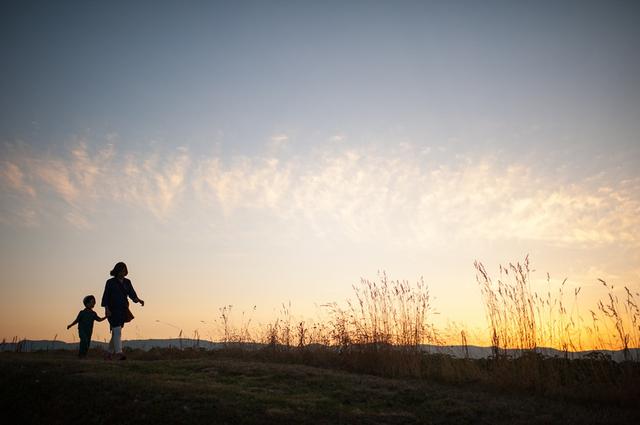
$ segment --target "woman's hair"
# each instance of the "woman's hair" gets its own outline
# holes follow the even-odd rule
[[[123,262],[118,262],[110,272],[110,275],[115,277],[116,276],[122,271],[124,271],[125,276],[126,275],[128,274],[128,270],[126,264]]]

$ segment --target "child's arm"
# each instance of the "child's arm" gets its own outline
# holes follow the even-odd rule
[[[77,324],[78,324],[78,319],[76,318],[72,323],[67,326],[67,329],[69,329],[73,326]]]
[[[81,317],[81,311],[77,316],[75,320],[70,324],[67,326],[67,330],[68,329],[75,325],[79,323],[80,315]]]
[[[101,317],[94,311],[93,313],[93,317],[95,321],[101,322],[105,320],[107,316]]]

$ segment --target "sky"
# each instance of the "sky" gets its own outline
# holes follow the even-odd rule
[[[533,283],[568,280],[570,287],[581,287],[585,312],[603,295],[598,277],[620,287],[640,288],[640,26],[640,8],[632,2],[437,2],[419,1],[279,2],[17,2],[3,4],[0,19],[0,248],[0,338],[77,340],[74,330],[66,330],[89,293],[100,299],[109,271],[118,260],[128,263],[131,281],[146,305],[132,307],[137,319],[124,329],[124,339],[176,337],[178,332],[216,335],[221,307],[232,304],[236,321],[245,310],[257,324],[269,322],[289,302],[296,318],[322,317],[324,304],[353,298],[352,285],[386,272],[390,278],[415,282],[422,276],[429,287],[439,327],[454,321],[469,329],[485,329],[484,312],[473,264],[478,259],[494,274],[500,265],[531,258]],[[93,339],[108,339],[108,325],[97,323]]]

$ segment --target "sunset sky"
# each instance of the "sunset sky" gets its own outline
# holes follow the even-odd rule
[[[361,278],[374,280],[383,269],[392,278],[413,282],[423,276],[431,291],[440,327],[452,320],[470,329],[486,327],[473,263],[477,258],[494,274],[501,264],[531,258],[536,285],[550,277],[581,289],[585,312],[602,293],[598,277],[621,287],[640,288],[640,9],[631,2],[490,2],[364,1],[344,2],[37,2],[21,1],[2,6],[0,24],[0,338],[78,339],[74,330],[66,330],[88,293],[100,298],[109,271],[117,261],[126,261],[132,282],[147,306],[133,306],[136,320],[124,328],[123,339],[176,337],[178,332],[215,335],[220,306],[232,304],[235,318],[255,305],[254,323],[274,319],[284,301],[298,318],[317,318],[327,302],[344,302]],[[107,322],[96,324],[94,339],[108,338]]]

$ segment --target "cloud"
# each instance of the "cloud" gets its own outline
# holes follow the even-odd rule
[[[24,171],[22,166],[13,161],[5,161],[0,162],[0,224],[7,226],[37,227],[40,222],[38,213],[33,205],[36,200],[37,193]]]
[[[202,202],[215,199],[228,216],[238,209],[251,208],[269,211],[286,219],[304,222],[319,235],[338,232],[359,240],[381,237],[406,238],[425,242],[433,238],[451,238],[497,240],[538,240],[558,245],[575,244],[584,246],[596,244],[623,243],[638,246],[640,242],[636,229],[640,224],[640,180],[608,181],[602,176],[592,179],[587,183],[569,183],[566,176],[540,174],[530,165],[516,163],[504,166],[498,158],[461,158],[446,164],[428,162],[406,146],[405,152],[394,156],[387,152],[347,149],[340,151],[315,152],[312,159],[297,159],[286,162],[256,158],[245,158],[226,164],[219,158],[210,160],[205,172],[196,174],[195,179]]]
[[[21,169],[14,163],[8,161],[4,161],[1,163],[0,174],[3,184],[3,186],[16,192],[28,195],[31,197],[35,197],[36,193],[34,188],[25,182],[25,176]]]
[[[165,221],[185,186],[186,175],[191,161],[188,151],[179,148],[178,151],[161,154],[157,152],[150,153],[146,155],[128,153],[122,158],[114,158],[112,169],[108,175],[112,185],[105,195],[115,201],[151,212],[155,218],[161,221]]]
[[[19,227],[34,228],[39,227],[40,221],[38,212],[26,206],[18,205],[13,205],[9,208],[4,202],[0,207],[0,224],[9,227],[21,226]]]
[[[278,134],[277,135],[273,135],[270,139],[272,142],[281,143],[285,142],[289,140],[289,137],[285,134]]]
[[[71,171],[74,178],[78,185],[83,188],[84,192],[97,197],[96,188],[96,182],[101,181],[104,175],[109,172],[110,161],[114,157],[115,149],[113,144],[109,143],[92,156],[89,153],[86,141],[82,141],[71,150],[72,157],[71,164]]]
[[[3,222],[15,223],[17,218],[24,217],[23,224],[30,225],[40,222],[34,218],[45,215],[60,218],[79,229],[88,229],[92,227],[91,218],[100,208],[110,210],[116,202],[122,207],[145,210],[161,221],[166,220],[185,186],[190,160],[188,150],[182,149],[163,153],[155,151],[144,154],[131,152],[117,153],[114,144],[110,143],[103,146],[92,146],[86,141],[79,141],[66,154],[58,155],[24,149],[1,163],[0,176],[0,189],[4,193],[2,209]],[[9,202],[8,194],[23,197]]]
[[[118,151],[113,143],[98,147],[82,140],[65,155],[52,156],[36,152],[3,160],[1,171],[1,192],[16,198],[2,205],[3,224],[21,217],[32,226],[45,214],[59,217],[79,229],[91,229],[96,211],[110,213],[116,204],[165,223],[173,219],[183,222],[195,211],[219,227],[236,220],[251,218],[260,226],[268,227],[271,219],[290,224],[292,229],[322,237],[340,236],[357,241],[396,241],[421,245],[452,238],[466,240],[528,240],[557,245],[586,246],[619,244],[640,248],[640,178],[615,179],[611,173],[601,173],[576,180],[568,168],[551,170],[497,156],[471,157],[460,155],[443,159],[409,143],[385,148],[355,148],[343,144],[315,149],[304,155],[284,158],[274,154],[227,158],[215,155],[194,157],[187,149],[163,150],[157,146],[146,152]]]
[[[282,166],[277,158],[253,158],[242,157],[236,159],[232,167],[226,167],[220,158],[212,158],[201,161],[193,176],[193,185],[199,201],[206,203],[215,202],[227,216],[237,209],[242,208],[277,210],[289,190],[291,169],[287,165]]]
[[[270,137],[269,149],[272,150],[277,150],[283,147],[289,142],[290,138],[288,135],[284,134],[275,134]]]
[[[66,212],[65,217],[66,221],[76,228],[80,230],[86,230],[92,228],[92,226],[89,222],[88,219],[76,211],[71,211],[67,213]]]
[[[69,164],[59,159],[30,159],[28,163],[34,176],[41,180],[44,184],[52,189],[66,201],[70,204],[74,203],[80,193],[76,186],[71,179],[70,168]]]
[[[165,217],[170,211],[176,199],[183,189],[185,180],[186,172],[190,162],[189,156],[187,152],[181,152],[165,164],[158,170],[149,170],[152,176],[155,184],[155,195],[149,204],[157,217]]]

